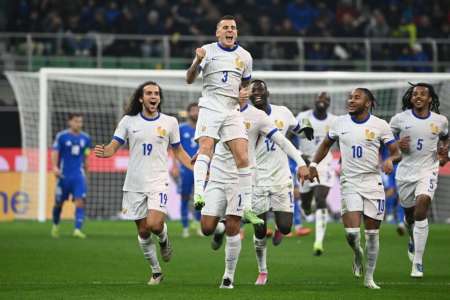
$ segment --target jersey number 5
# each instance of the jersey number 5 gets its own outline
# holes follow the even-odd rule
[[[143,149],[143,155],[145,156],[149,156],[151,154],[152,148],[152,144],[148,144],[144,143],[143,145],[142,143]]]

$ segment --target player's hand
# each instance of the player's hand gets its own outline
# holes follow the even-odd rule
[[[304,132],[303,133],[307,139],[311,141],[314,137],[314,130],[313,130],[311,122],[306,118],[305,118],[301,120],[301,127],[300,133]]]
[[[94,149],[95,156],[100,158],[104,158],[106,157],[105,154],[105,145],[103,144],[101,145],[96,145]]]
[[[394,168],[393,163],[391,159],[386,159],[383,164],[382,168],[384,173],[389,175],[390,174],[393,172]]]
[[[401,151],[406,153],[409,152],[411,139],[410,138],[409,136],[404,136],[398,140],[398,144]]]
[[[61,178],[61,172],[59,168],[57,167],[53,167],[53,172],[55,176],[59,178],[60,176]]]
[[[314,167],[310,166],[309,169],[309,174],[310,172],[309,179],[312,182],[314,182],[315,179],[317,179],[317,182],[320,183],[320,179],[316,167]]]
[[[301,166],[303,167],[299,167],[297,171],[297,176],[301,183],[303,185],[306,180],[310,180],[310,171],[308,167],[306,166]]]
[[[197,48],[195,51],[197,61],[200,62],[203,60],[206,55],[206,50],[203,48]]]
[[[175,166],[171,168],[169,172],[172,178],[176,181],[177,181],[180,175],[180,168],[179,170],[178,166]]]

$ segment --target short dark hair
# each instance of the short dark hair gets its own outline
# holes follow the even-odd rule
[[[371,100],[371,105],[370,110],[375,109],[376,99],[374,95],[369,89],[365,88],[357,88],[354,90],[359,90],[363,92],[369,100],[370,102]]]
[[[216,27],[218,27],[221,21],[226,20],[232,20],[236,21],[236,18],[232,15],[226,15],[222,16],[218,22],[217,21]]]
[[[198,103],[196,102],[191,102],[193,103],[189,103],[186,109],[187,113],[188,112],[194,107],[198,107]]]
[[[68,118],[67,118],[69,121],[73,119],[74,118],[78,117],[82,117],[82,114],[80,113],[69,113],[68,116]]]

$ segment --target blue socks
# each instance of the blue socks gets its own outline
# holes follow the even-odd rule
[[[181,221],[183,228],[188,228],[189,224],[189,203],[188,199],[183,199],[182,197],[181,202]]]
[[[84,221],[85,215],[84,207],[76,207],[75,212],[75,228],[77,229],[81,229],[82,226]]]
[[[300,204],[300,201],[296,199],[294,199],[294,207],[293,220],[294,226],[303,224],[302,223],[301,218]]]
[[[53,209],[53,224],[58,225],[60,223],[60,219],[62,208],[61,206],[54,206]]]

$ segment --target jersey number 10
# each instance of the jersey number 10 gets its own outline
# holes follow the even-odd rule
[[[352,150],[353,158],[360,158],[362,157],[362,153],[363,151],[362,146],[356,145],[357,146],[352,146]]]

